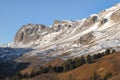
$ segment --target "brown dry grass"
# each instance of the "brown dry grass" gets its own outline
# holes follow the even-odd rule
[[[58,76],[59,80],[83,80],[87,79],[93,75],[94,73],[95,72],[96,72],[103,77],[103,75],[104,77],[106,73],[110,72],[114,75],[113,76],[117,76],[117,77],[118,78],[119,77],[119,79],[118,80],[120,80],[120,77],[119,75],[118,77],[117,75],[120,73],[120,53],[114,53],[116,54],[112,54],[104,57],[100,59],[94,63],[90,64],[86,64],[80,67],[70,71],[63,73],[59,74]],[[110,79],[113,80],[117,80],[117,79],[113,78],[115,79]]]
[[[103,77],[104,77],[106,73],[111,72],[113,75],[111,79],[109,80],[120,80],[120,52],[119,52],[117,53],[116,53],[105,56],[104,57],[99,59],[95,62],[90,64],[86,64],[82,66],[67,72],[61,73],[57,74],[59,73],[50,73],[39,75],[34,78],[30,79],[31,80],[56,80],[57,77],[57,80],[85,80],[91,77],[94,73],[95,72],[102,76]],[[54,60],[50,62],[45,64],[46,65],[52,64],[50,65],[55,66],[59,64],[60,63],[62,64],[63,61],[59,59],[55,59],[57,60]]]
[[[56,80],[56,78],[57,74],[55,73],[46,73],[48,74],[44,74],[34,77],[36,78],[28,79],[29,80]]]
[[[62,65],[63,62],[64,61],[59,58],[56,59],[49,62],[47,62],[41,66],[45,66],[46,67],[50,65],[53,66],[58,66]],[[37,71],[39,68],[40,67],[36,65],[32,65],[27,68],[21,71],[22,74],[26,74],[25,73],[29,74],[33,71],[31,70]]]

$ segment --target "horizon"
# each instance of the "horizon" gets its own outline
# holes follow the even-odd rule
[[[104,10],[111,7],[116,4],[120,3],[120,0],[107,0],[103,1],[99,0],[96,1],[96,0],[89,1],[85,0],[84,1],[74,0],[69,1],[67,0],[66,1],[62,0],[54,0],[50,1],[42,0],[41,1],[37,0],[29,0],[23,1],[13,0],[9,1],[7,0],[4,0],[0,1],[0,11],[1,9],[0,18],[0,23],[1,27],[0,36],[0,45],[6,44],[14,41],[14,37],[16,33],[23,25],[31,23],[32,24],[37,24],[52,25],[54,20],[81,20],[81,19],[89,17],[92,14],[96,14],[103,10]]]

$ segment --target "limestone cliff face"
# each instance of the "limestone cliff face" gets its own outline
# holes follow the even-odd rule
[[[49,27],[44,26],[46,25],[38,24],[37,25],[31,24],[26,24],[28,25],[24,25],[17,33],[14,40],[15,40],[15,43],[18,43],[23,42],[24,44],[28,43],[32,41],[36,41],[38,39],[43,35],[45,35],[42,33],[47,32],[48,32],[49,28],[48,30]]]
[[[59,35],[55,36],[57,37],[51,36],[52,38],[51,37],[52,40],[50,41],[54,41],[60,38],[62,36],[60,34],[66,33],[65,32],[65,30],[69,30],[71,28],[75,28],[75,27],[77,23],[78,22],[70,21],[63,21],[55,20],[53,25],[52,26],[52,27],[47,26],[40,24],[29,24],[22,26],[22,28],[18,30],[18,31],[15,36],[14,41],[16,44],[22,43],[23,44],[28,44],[28,43],[37,41],[38,39],[42,41],[43,40],[44,41],[48,41],[42,38],[46,37],[45,36],[49,34],[60,33]],[[64,31],[61,33],[59,32]]]

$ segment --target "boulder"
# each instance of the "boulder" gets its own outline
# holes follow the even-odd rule
[[[90,41],[91,41],[96,37],[91,33],[93,32],[86,34],[80,37],[79,42],[81,44],[86,45],[90,43]]]

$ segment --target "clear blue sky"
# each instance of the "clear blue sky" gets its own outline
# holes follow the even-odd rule
[[[36,24],[40,24],[40,23],[48,25],[52,25],[53,21],[53,20],[57,19],[58,20],[79,20],[83,18],[87,17],[91,14],[96,13],[112,6],[120,2],[120,0],[0,0],[0,44],[9,43],[7,42],[12,42],[17,31],[22,25],[30,23]]]

